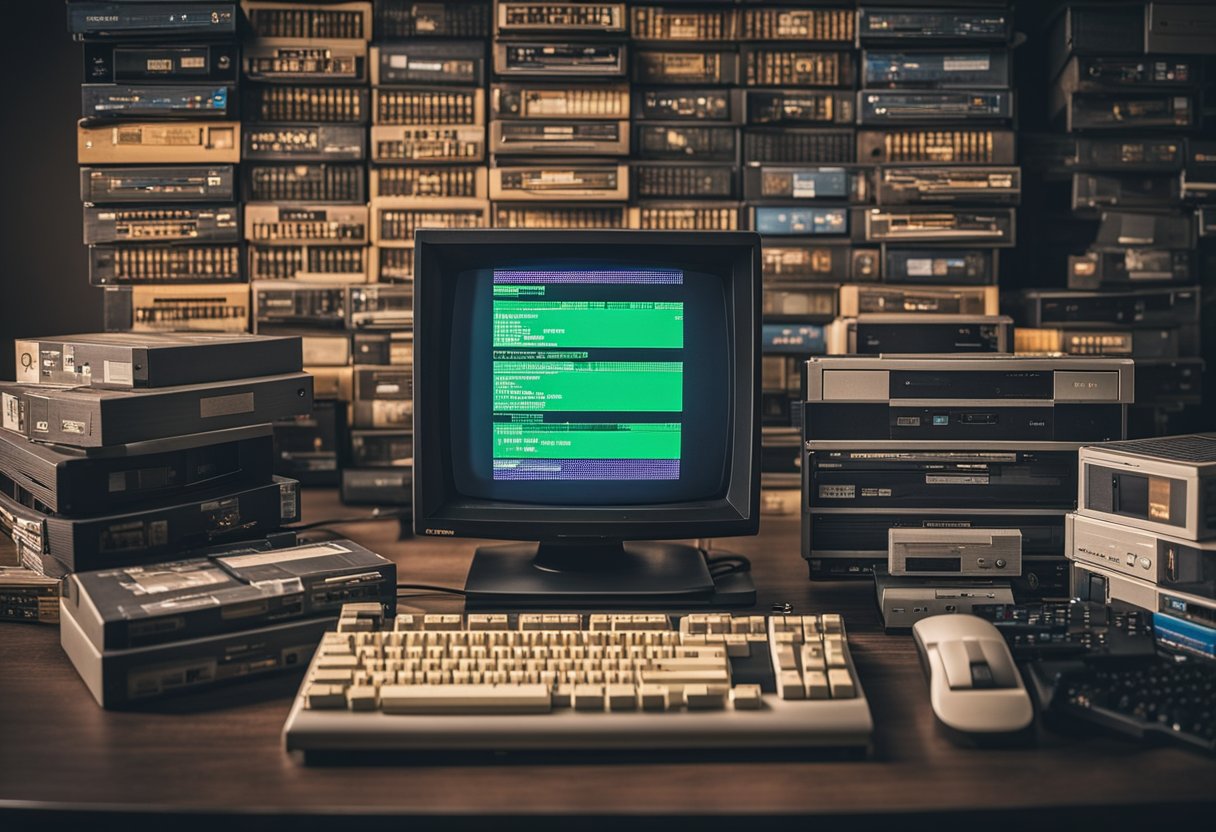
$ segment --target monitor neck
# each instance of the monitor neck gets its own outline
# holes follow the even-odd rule
[[[600,538],[568,539],[541,541],[537,549],[533,562],[534,568],[552,572],[598,572],[625,569],[632,561],[622,541]]]

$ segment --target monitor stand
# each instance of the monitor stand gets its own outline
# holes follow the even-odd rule
[[[691,545],[660,542],[592,542],[528,543],[486,546],[477,548],[465,584],[467,609],[538,607],[560,608],[651,608],[746,606],[754,604],[755,592],[748,573],[734,573],[716,584],[710,573],[702,551]]]

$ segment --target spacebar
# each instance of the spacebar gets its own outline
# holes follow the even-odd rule
[[[448,685],[385,685],[380,688],[381,710],[386,713],[418,714],[519,713],[546,713],[551,709],[550,688],[543,684],[502,685],[452,684]]]

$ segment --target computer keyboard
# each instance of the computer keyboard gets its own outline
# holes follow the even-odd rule
[[[287,749],[309,752],[446,750],[607,749],[681,749],[727,747],[868,747],[873,729],[868,705],[851,657],[841,615],[619,614],[540,613],[444,615],[402,615],[384,622],[377,605],[354,604],[345,606],[336,631],[324,634],[283,730]]]
[[[1040,662],[1030,665],[1031,680],[1044,711],[1050,717],[1080,720],[1142,740],[1164,740],[1216,752],[1216,667],[1209,662],[1162,656],[1130,667],[1085,665],[1077,662]]]

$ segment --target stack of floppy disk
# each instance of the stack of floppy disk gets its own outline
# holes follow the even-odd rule
[[[300,338],[247,335],[110,333],[28,339],[16,342],[17,383],[0,383],[0,527],[12,540],[28,586],[23,603],[5,603],[27,620],[44,619],[46,579],[64,579],[58,610],[63,646],[96,699],[106,707],[135,703],[167,693],[304,664],[343,603],[373,601],[377,610],[395,606],[395,566],[348,540],[298,546],[295,532],[284,527],[299,517],[298,482],[273,475],[275,458],[271,422],[311,411],[314,380],[303,371]]]

